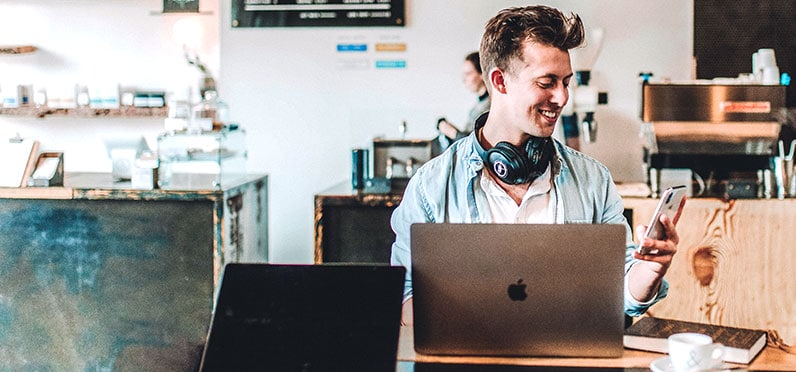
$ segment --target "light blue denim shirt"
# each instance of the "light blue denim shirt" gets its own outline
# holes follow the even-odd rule
[[[453,223],[491,223],[491,216],[484,192],[477,185],[484,166],[481,155],[484,151],[476,139],[477,131],[473,131],[470,135],[456,142],[440,155],[425,163],[409,181],[401,202],[392,214],[391,223],[396,239],[392,246],[391,264],[407,267],[404,299],[412,296],[410,233],[411,224],[420,222]],[[577,224],[588,223],[601,224],[605,223],[624,224],[627,232],[626,246],[625,275],[637,261],[631,254],[636,248],[630,228],[623,214],[624,207],[608,169],[596,160],[555,141],[557,155],[553,163],[554,185],[553,189],[556,194],[555,221],[560,224],[573,223]],[[625,288],[624,310],[627,315],[640,316],[654,303],[666,296],[669,284],[664,280],[656,297],[647,303],[638,303]]]

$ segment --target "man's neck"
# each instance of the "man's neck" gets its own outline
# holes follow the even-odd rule
[[[522,184],[516,184],[514,185],[503,182],[488,165],[487,167],[484,167],[484,171],[488,172],[490,177],[501,189],[505,191],[508,196],[519,206],[521,203],[530,186],[530,182]],[[481,128],[477,133],[476,138],[484,149],[487,150],[494,146],[489,140],[484,137],[484,131],[485,128]]]
[[[517,147],[519,147],[527,141],[530,136],[529,134],[522,132],[511,132],[506,125],[502,125],[499,122],[500,118],[492,116],[491,112],[481,132],[481,137],[479,141],[485,150],[488,150],[496,144],[500,142],[508,142]]]

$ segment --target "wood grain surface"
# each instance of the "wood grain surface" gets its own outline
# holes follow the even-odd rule
[[[774,200],[749,199],[728,201],[716,199],[689,199],[677,226],[680,241],[674,261],[667,275],[670,285],[669,296],[651,308],[648,313],[655,316],[715,324],[777,331],[786,343],[796,343],[796,282],[793,277],[796,266],[796,199]],[[657,203],[654,199],[625,198],[625,207],[633,209],[634,221],[647,221]]]

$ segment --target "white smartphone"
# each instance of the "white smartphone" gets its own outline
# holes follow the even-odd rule
[[[664,228],[660,221],[661,215],[667,215],[669,219],[675,222],[678,220],[684,206],[687,189],[685,185],[681,185],[667,188],[663,193],[647,227],[645,238],[651,238],[657,240],[662,240],[666,238]],[[640,245],[637,251],[641,254],[654,254],[654,252],[644,252]]]

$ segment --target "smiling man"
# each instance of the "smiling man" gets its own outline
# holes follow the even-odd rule
[[[623,215],[623,204],[607,168],[594,159],[565,146],[551,137],[562,110],[569,98],[568,85],[573,75],[568,51],[584,41],[584,27],[578,15],[568,15],[544,5],[503,9],[486,24],[480,47],[480,55],[484,78],[491,97],[491,109],[477,120],[474,131],[467,137],[456,142],[442,154],[428,162],[411,178],[401,203],[392,215],[391,224],[397,238],[392,247],[392,264],[407,267],[404,310],[404,324],[412,323],[412,298],[410,227],[412,223],[559,223],[624,224],[626,228],[625,291],[625,314],[636,317],[667,294],[668,286],[664,278],[677,248],[678,236],[673,222],[665,217],[660,218],[667,235],[666,240],[643,239],[642,246],[657,250],[657,254],[643,256],[636,253],[631,231]],[[584,237],[583,245],[572,249],[590,249],[588,237]],[[489,247],[484,247],[483,255],[490,255]],[[528,287],[546,283],[527,283]],[[561,252],[563,260],[568,252]]]

